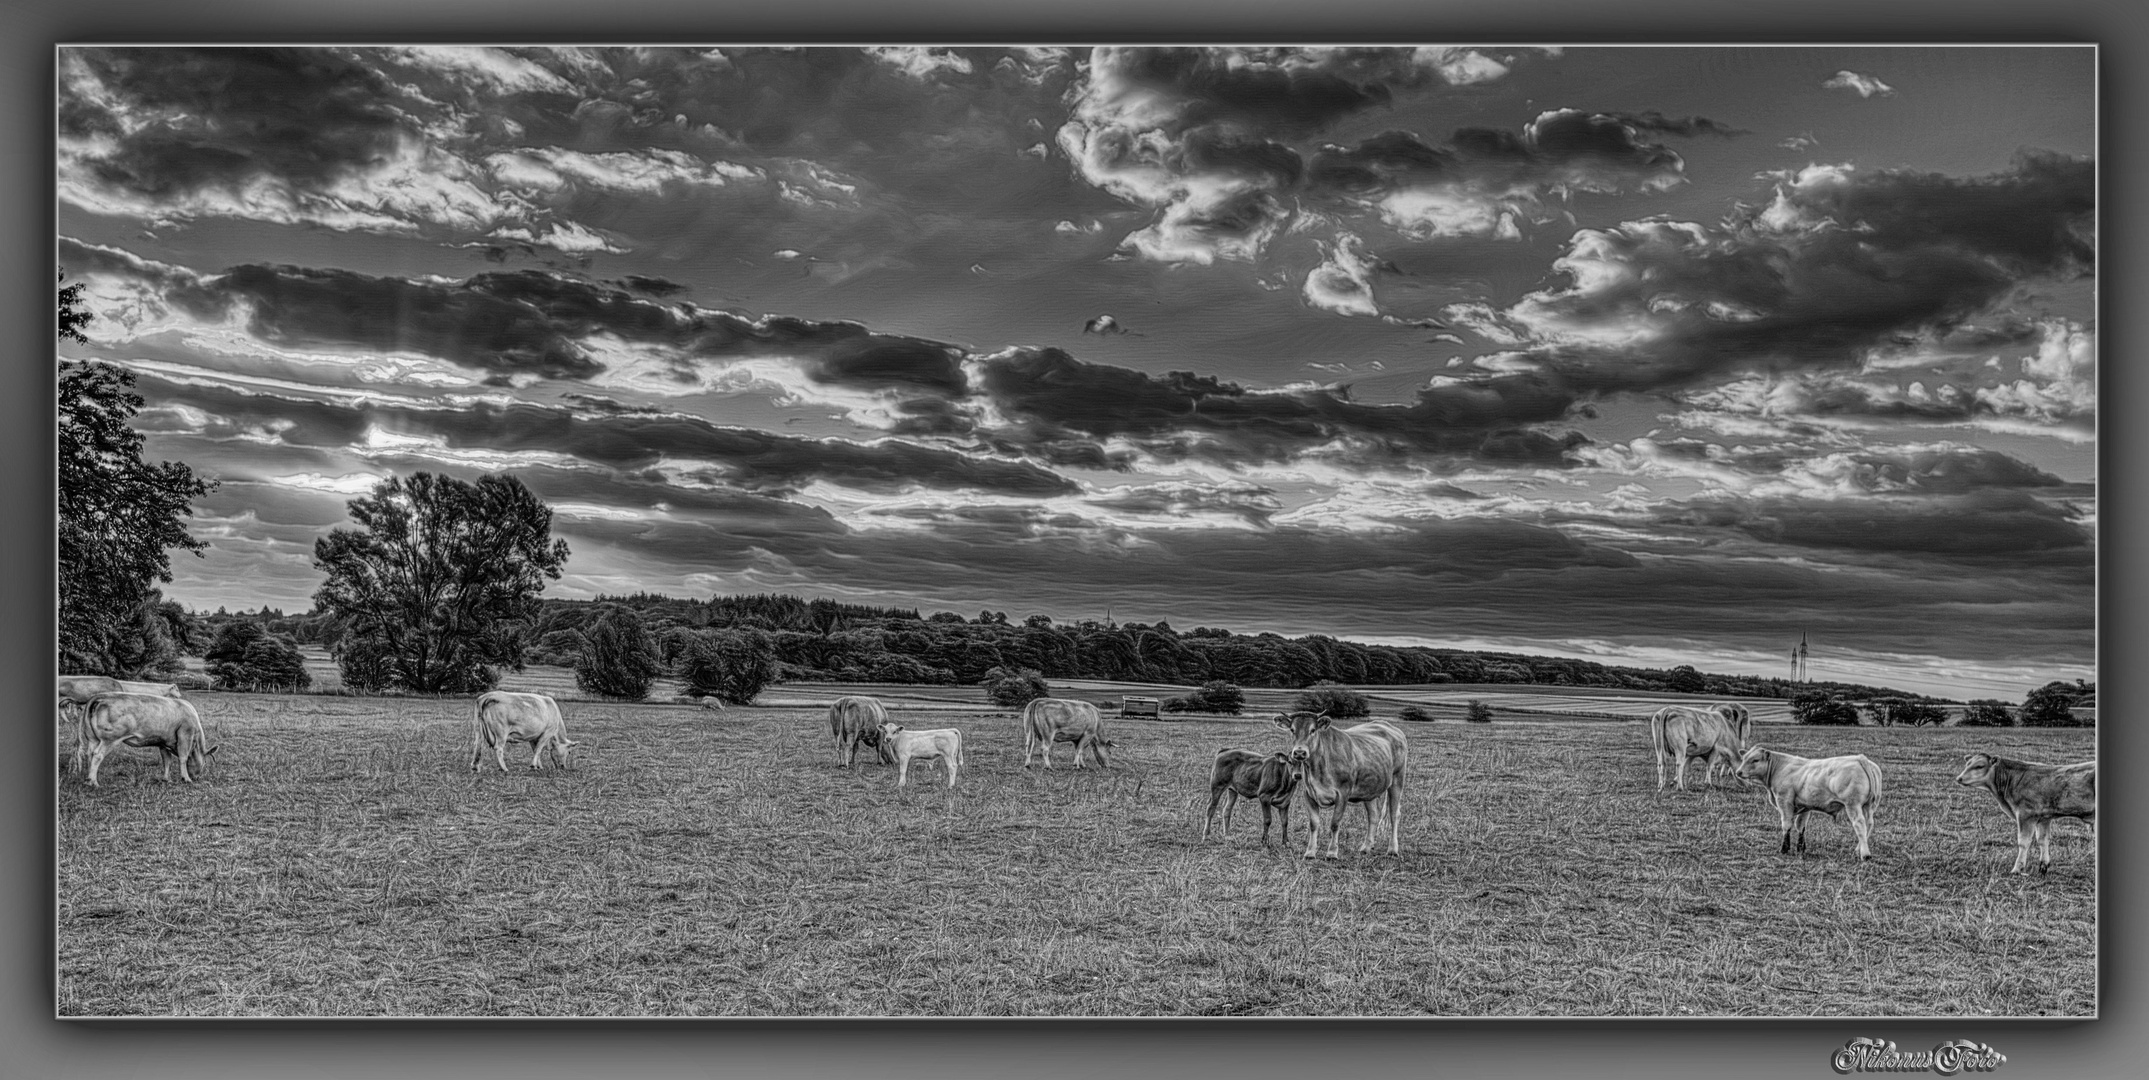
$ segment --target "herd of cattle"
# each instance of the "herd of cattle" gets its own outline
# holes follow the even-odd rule
[[[1237,801],[1248,798],[1263,806],[1263,844],[1267,845],[1271,812],[1279,813],[1287,845],[1291,803],[1301,797],[1312,817],[1305,857],[1316,858],[1325,835],[1329,858],[1337,858],[1344,811],[1354,803],[1363,809],[1367,831],[1360,853],[1370,852],[1385,829],[1390,854],[1400,854],[1400,812],[1408,759],[1406,738],[1394,724],[1378,720],[1337,728],[1326,715],[1297,713],[1272,718],[1291,740],[1282,752],[1223,749],[1214,758],[1202,838],[1207,840],[1218,804],[1226,798],[1223,833],[1228,836]],[[1703,760],[1703,782],[1713,784],[1718,765],[1765,792],[1780,821],[1782,853],[1806,849],[1805,817],[1813,812],[1847,816],[1861,859],[1870,859],[1875,810],[1884,793],[1881,769],[1862,753],[1810,759],[1753,744],[1749,711],[1733,703],[1707,707],[1667,706],[1650,717],[1649,728],[1659,793],[1666,787],[1666,760],[1674,762],[1676,786],[1684,792],[1689,761]],[[121,745],[159,750],[167,782],[174,762],[188,784],[215,752],[197,711],[174,684],[124,681],[95,675],[58,678],[58,715],[76,731],[72,765],[97,787],[99,766]],[[2055,766],[1982,753],[1970,753],[1956,783],[1989,790],[2016,823],[2015,874],[2026,870],[2033,841],[2039,846],[2039,871],[2050,869],[2050,823],[2061,816],[2083,819],[2095,830],[2096,762]],[[953,789],[963,762],[963,733],[955,728],[911,730],[889,720],[886,709],[872,697],[845,696],[832,703],[826,715],[843,767],[854,767],[860,746],[872,747],[881,762],[898,766],[898,787],[907,786],[910,766],[939,764]],[[488,749],[504,773],[509,742],[531,743],[530,768],[540,769],[547,754],[564,769],[572,746],[557,702],[544,694],[492,691],[479,697],[473,715],[472,771],[481,770]],[[1021,718],[1025,769],[1038,754],[1049,771],[1055,744],[1073,742],[1076,769],[1086,753],[1099,767],[1111,767],[1103,715],[1089,702],[1041,697],[1025,706]]]

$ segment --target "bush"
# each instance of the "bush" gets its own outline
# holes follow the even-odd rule
[[[1204,683],[1191,697],[1198,702],[1203,711],[1238,716],[1243,710],[1245,702],[1243,691],[1236,685],[1224,680],[1211,680]]]
[[[1859,710],[1854,704],[1842,698],[1818,693],[1807,693],[1794,696],[1790,705],[1795,719],[1799,724],[1822,725],[1855,726],[1859,724]]]
[[[2015,718],[2004,702],[1986,699],[1970,701],[1959,723],[1960,726],[1992,726],[1999,727],[2014,726]]]
[[[1244,693],[1238,686],[1223,680],[1210,680],[1190,694],[1162,699],[1159,709],[1164,712],[1197,712],[1240,715],[1244,707]]]
[[[2078,704],[2093,704],[2094,698],[2087,690],[2088,684],[2079,682],[2075,685],[2054,681],[2028,693],[2019,714],[2021,726],[2051,727],[2094,726],[2094,720],[2073,714],[2072,709]]]
[[[209,674],[221,690],[265,692],[298,692],[309,688],[312,681],[297,647],[289,639],[268,634],[257,623],[235,621],[223,625],[205,654]]]
[[[1877,699],[1865,705],[1875,724],[1882,726],[1935,726],[1944,722],[1946,715],[1944,710],[1930,703],[1890,697]]]
[[[759,629],[746,627],[693,632],[680,643],[678,673],[685,682],[685,693],[693,697],[714,696],[726,704],[747,705],[776,678],[777,670],[773,643],[767,634]]]
[[[1468,722],[1479,723],[1490,723],[1493,719],[1493,710],[1481,700],[1470,699],[1463,719]]]
[[[582,648],[574,666],[576,684],[583,692],[617,700],[638,701],[645,699],[654,680],[663,670],[656,642],[636,612],[632,608],[614,607],[607,610],[591,623],[582,634]]]
[[[525,663],[565,667],[574,667],[580,661],[586,640],[580,630],[562,629],[544,633],[525,653]]]
[[[1367,717],[1371,713],[1370,701],[1365,695],[1346,686],[1325,680],[1316,683],[1296,699],[1293,711],[1325,714],[1333,719]]]
[[[1050,690],[1039,672],[1034,669],[995,666],[986,671],[981,682],[990,700],[999,705],[1018,709],[1034,699],[1050,696]]]
[[[1405,706],[1398,712],[1398,719],[1411,722],[1431,722],[1436,719],[1429,709],[1423,706],[1414,704]]]

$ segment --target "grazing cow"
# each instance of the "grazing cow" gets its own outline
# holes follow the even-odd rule
[[[688,695],[676,695],[671,699],[671,703],[699,708],[704,711],[727,711],[726,706],[716,699],[707,697],[695,697]]]
[[[2015,760],[1987,753],[1971,753],[1956,780],[1958,784],[1990,790],[2016,822],[2016,859],[2009,873],[2025,872],[2033,837],[2040,846],[2039,873],[2048,872],[2051,859],[2049,841],[2052,820],[2061,817],[2080,817],[2094,832],[2096,805],[2096,763],[2092,761],[2060,766]]]
[[[908,730],[892,722],[883,722],[879,728],[879,745],[892,753],[899,768],[899,788],[907,785],[907,771],[913,761],[939,761],[948,776],[948,787],[952,789],[956,783],[959,768],[963,761],[961,732],[955,729]]]
[[[566,750],[578,744],[565,737],[564,722],[556,701],[546,694],[491,691],[479,697],[474,712],[474,742],[472,771],[481,771],[485,749],[494,748],[496,760],[502,773],[508,771],[506,756],[508,742],[525,741],[534,744],[530,768],[539,770],[548,747],[558,767],[565,768],[570,764]]]
[[[1882,795],[1882,775],[1878,766],[1862,754],[1810,759],[1757,746],[1748,749],[1737,763],[1736,774],[1740,779],[1762,785],[1778,813],[1782,829],[1781,853],[1790,854],[1793,821],[1798,825],[1798,851],[1806,851],[1805,814],[1822,811],[1832,817],[1847,810],[1861,859],[1871,859],[1870,839],[1875,809]]]
[[[177,698],[183,696],[175,684],[121,680],[103,676],[79,675],[56,677],[57,712],[61,722],[75,726],[77,738],[71,760],[73,771],[81,774],[87,767],[89,739],[83,726],[88,704],[98,695],[112,693],[130,693]]]
[[[1371,852],[1377,832],[1374,803],[1380,800],[1391,835],[1389,853],[1399,855],[1400,803],[1407,760],[1407,743],[1400,729],[1385,721],[1371,721],[1343,729],[1335,728],[1326,714],[1277,714],[1271,722],[1290,733],[1292,742],[1286,756],[1299,774],[1299,788],[1304,792],[1313,824],[1304,858],[1317,857],[1325,817],[1330,859],[1339,858],[1340,829],[1344,811],[1351,802],[1364,805],[1368,834],[1359,852]]]
[[[853,767],[860,744],[874,746],[883,765],[893,761],[890,751],[881,737],[881,726],[889,721],[886,710],[876,699],[866,696],[843,696],[831,703],[828,713],[829,725],[839,759],[847,769]]]
[[[1024,750],[1023,768],[1029,766],[1033,752],[1042,749],[1045,769],[1051,769],[1051,752],[1055,742],[1075,742],[1074,767],[1082,767],[1082,751],[1086,747],[1100,767],[1111,767],[1105,749],[1113,744],[1104,737],[1104,721],[1095,704],[1081,701],[1040,697],[1028,703],[1023,712]]]
[[[88,780],[95,787],[102,761],[118,745],[159,748],[169,783],[172,760],[177,759],[181,780],[192,784],[194,772],[206,770],[208,757],[216,751],[209,744],[198,713],[189,701],[169,696],[119,692],[96,695],[83,710],[82,734],[94,744],[89,753]]]
[[[1676,779],[1678,790],[1685,791],[1684,777],[1690,758],[1706,758],[1703,781],[1712,785],[1718,764],[1734,768],[1744,747],[1744,738],[1739,734],[1735,721],[1720,710],[1722,706],[1705,709],[1674,705],[1660,709],[1650,717],[1650,736],[1660,792],[1666,787],[1665,762],[1667,756],[1676,761]]]
[[[1202,839],[1207,840],[1219,801],[1229,792],[1231,799],[1225,806],[1223,836],[1228,837],[1236,804],[1243,798],[1260,802],[1263,815],[1263,845],[1267,847],[1272,810],[1281,814],[1283,841],[1288,845],[1288,823],[1291,800],[1300,779],[1285,753],[1276,752],[1265,755],[1245,750],[1227,748],[1218,752],[1212,765],[1211,798],[1205,818]]]
[[[1742,747],[1752,742],[1751,727],[1752,723],[1750,710],[1745,706],[1734,703],[1720,703],[1709,707],[1725,718],[1731,729],[1738,735]]]

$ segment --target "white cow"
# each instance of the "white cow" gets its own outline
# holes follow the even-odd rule
[[[1735,767],[1745,741],[1738,729],[1736,719],[1722,710],[1726,707],[1700,708],[1673,705],[1661,708],[1650,717],[1650,734],[1660,793],[1666,785],[1665,762],[1668,757],[1676,762],[1676,783],[1679,790],[1686,791],[1684,777],[1690,758],[1705,759],[1703,782],[1712,784],[1719,763],[1728,769]]]
[[[1051,769],[1051,750],[1057,741],[1075,742],[1074,767],[1082,767],[1082,751],[1086,746],[1101,767],[1110,767],[1105,748],[1114,745],[1105,738],[1104,721],[1096,706],[1084,701],[1039,697],[1029,702],[1023,711],[1024,746],[1023,767],[1028,768],[1033,752],[1042,751],[1045,769]]]
[[[162,752],[165,779],[169,782],[172,760],[178,760],[181,781],[193,783],[193,771],[204,771],[215,748],[209,745],[199,715],[190,701],[167,696],[119,692],[96,695],[83,710],[82,735],[93,744],[88,761],[88,778],[91,786],[99,786],[98,775],[103,760],[116,746],[155,747]]]
[[[71,759],[72,770],[79,774],[88,767],[89,739],[84,726],[88,704],[101,694],[130,693],[177,698],[183,697],[176,684],[124,680],[94,675],[57,676],[56,687],[58,717],[63,725],[70,725],[75,729],[76,739]]]
[[[1797,822],[1799,852],[1806,851],[1805,815],[1812,812],[1824,812],[1832,817],[1846,812],[1857,839],[1857,850],[1861,859],[1871,859],[1870,841],[1875,809],[1882,795],[1882,774],[1877,764],[1861,754],[1810,759],[1757,746],[1748,749],[1737,764],[1736,775],[1742,780],[1763,786],[1779,816],[1782,829],[1781,853],[1790,854],[1792,823]]]
[[[955,786],[960,765],[963,761],[961,732],[955,729],[909,730],[894,722],[884,722],[879,726],[880,745],[892,754],[899,768],[898,787],[907,786],[907,771],[913,761],[939,761],[947,773],[949,789]]]
[[[479,698],[474,711],[474,745],[471,769],[480,772],[485,751],[492,748],[501,771],[507,772],[506,750],[508,742],[525,741],[534,744],[530,768],[539,770],[548,747],[557,765],[564,768],[570,764],[566,750],[578,744],[565,737],[564,722],[556,701],[548,695],[499,691],[490,691]]]

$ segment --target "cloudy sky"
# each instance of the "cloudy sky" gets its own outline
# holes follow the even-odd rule
[[[207,557],[176,556],[170,595],[198,608],[310,607],[312,545],[381,476],[512,470],[551,504],[574,554],[551,594],[784,592],[935,610],[1150,620],[1781,674],[1801,632],[1813,640],[1812,673],[1977,697],[2093,674],[2095,566],[2095,61],[2090,48],[1438,48],[600,48],[61,49],[57,68],[57,261],[89,288],[93,344],[61,353],[124,362],[138,375],[150,452],[223,481],[194,518]]]

